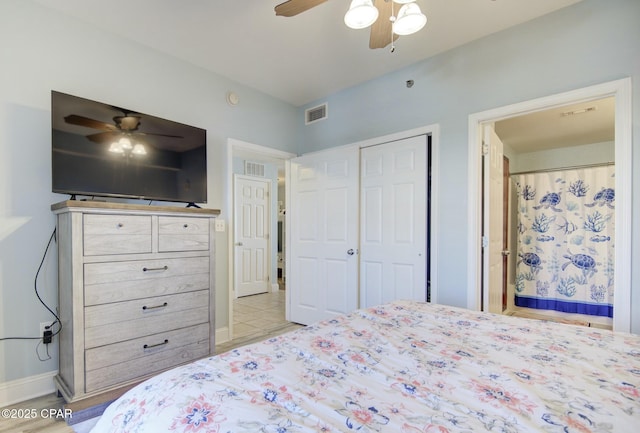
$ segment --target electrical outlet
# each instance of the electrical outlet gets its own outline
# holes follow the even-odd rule
[[[40,336],[42,340],[42,343],[47,344],[53,343],[52,342],[53,336],[53,332],[51,328],[51,323],[49,322],[41,322],[40,325]]]
[[[51,323],[52,322],[41,322],[39,325],[39,335],[41,338],[44,334],[45,329],[46,330],[50,330],[51,329],[46,327],[50,327]]]
[[[225,220],[220,219],[216,219],[215,222],[215,231],[218,232],[224,232],[225,230]]]

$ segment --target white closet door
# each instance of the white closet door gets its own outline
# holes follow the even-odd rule
[[[290,179],[291,201],[287,211],[290,215],[289,237],[291,244],[287,284],[290,305],[288,320],[299,323],[308,324],[355,310],[358,305],[358,261],[357,257],[358,239],[358,147],[351,146],[305,155],[291,160]]]
[[[360,279],[360,307],[364,308],[398,299],[426,300],[426,262],[427,246],[426,242],[427,180],[426,176],[427,160],[427,137],[423,135],[361,149],[361,172]]]

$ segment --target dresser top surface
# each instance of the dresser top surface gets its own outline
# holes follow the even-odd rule
[[[89,211],[108,212],[127,211],[157,213],[166,213],[190,215],[211,216],[216,216],[220,214],[220,210],[215,209],[188,207],[170,206],[165,205],[163,206],[136,204],[109,202],[74,200],[68,200],[51,205],[51,210],[55,213],[59,213],[73,211]]]

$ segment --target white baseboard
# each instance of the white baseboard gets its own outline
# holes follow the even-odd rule
[[[230,336],[229,329],[228,327],[223,327],[219,329],[216,329],[215,334],[215,341],[216,345],[219,344],[227,342],[231,340]]]
[[[49,372],[20,379],[8,382],[0,383],[0,408],[28,400],[55,392],[56,390],[53,379],[58,372],[56,371]]]

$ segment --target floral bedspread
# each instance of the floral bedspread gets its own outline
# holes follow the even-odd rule
[[[177,368],[154,377],[129,391],[107,409],[91,433],[121,432],[150,433],[173,432],[382,432],[405,433],[450,432],[637,432],[640,427],[640,336],[590,328],[480,313],[452,307],[400,301],[354,313]]]

